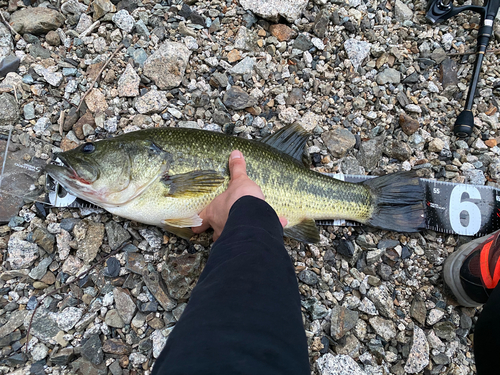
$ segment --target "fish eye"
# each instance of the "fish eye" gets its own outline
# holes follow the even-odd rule
[[[89,143],[85,143],[82,148],[81,151],[86,154],[89,154],[95,151],[95,147],[94,143],[88,142]]]

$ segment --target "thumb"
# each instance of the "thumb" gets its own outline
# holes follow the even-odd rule
[[[229,160],[229,168],[231,180],[233,180],[244,176],[245,177],[247,176],[246,169],[246,163],[242,153],[238,150],[234,150],[231,154]]]

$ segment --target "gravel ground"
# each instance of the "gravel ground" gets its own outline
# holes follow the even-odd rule
[[[46,177],[35,174],[56,151],[71,149],[79,144],[143,128],[163,126],[191,127],[231,133],[241,137],[260,138],[287,124],[298,122],[311,133],[308,149],[316,171],[374,175],[415,168],[423,178],[496,186],[500,171],[497,90],[500,74],[497,54],[486,54],[475,102],[475,131],[469,139],[457,140],[450,130],[463,105],[473,65],[475,48],[479,17],[464,12],[436,27],[424,20],[426,1],[328,0],[252,0],[226,1],[82,0],[32,2],[0,0],[0,8],[6,23],[0,23],[0,132],[14,131],[9,163],[34,166],[23,175],[7,173],[1,187],[36,196]],[[31,203],[18,208],[19,201],[3,195],[1,214],[8,219],[0,229],[0,374],[148,374],[182,311],[210,250],[210,235],[201,235],[189,243],[160,230],[116,217],[99,209],[51,208]],[[441,275],[444,259],[468,238],[428,231],[409,235],[360,227],[323,226],[319,245],[305,245],[291,240],[284,242],[297,270],[313,374],[471,374],[475,372],[471,341],[478,310],[456,306],[444,290]],[[81,281],[75,277],[93,267]],[[27,338],[27,331],[36,305],[37,309]],[[492,40],[490,48],[498,48],[498,41]]]

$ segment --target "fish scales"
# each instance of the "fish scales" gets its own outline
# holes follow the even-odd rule
[[[290,126],[261,141],[254,141],[218,133],[194,129],[176,128],[158,128],[129,133],[107,140],[86,144],[59,155],[65,166],[47,165],[47,172],[75,195],[101,206],[114,214],[133,220],[163,227],[180,235],[184,234],[175,228],[193,227],[202,224],[198,214],[218,195],[226,189],[229,182],[228,158],[232,150],[238,149],[245,155],[248,176],[260,186],[268,202],[280,216],[286,217],[288,221],[284,234],[309,243],[319,240],[319,234],[313,220],[346,219],[394,230],[416,231],[421,225],[423,208],[417,207],[422,196],[413,177],[397,175],[373,179],[361,184],[355,184],[341,181],[306,168],[300,159],[308,134],[295,126]],[[394,205],[398,210],[387,210]],[[389,214],[395,217],[391,220],[387,219]]]
[[[265,144],[214,132],[202,132],[191,129],[172,129],[146,130],[144,136],[149,136],[156,144],[174,155],[170,173],[175,175],[195,170],[216,170],[226,177],[224,185],[212,193],[189,199],[193,202],[182,202],[198,212],[226,188],[229,180],[228,167],[228,157],[232,150],[238,149],[245,155],[248,176],[260,186],[268,202],[280,216],[285,216],[292,226],[306,218],[317,220],[343,218],[364,222],[371,213],[371,199],[367,188],[362,185],[343,182],[307,169],[297,163],[288,155],[279,153]],[[129,136],[130,141],[133,142],[133,136]]]

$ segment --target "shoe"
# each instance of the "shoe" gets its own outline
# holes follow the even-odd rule
[[[460,305],[468,307],[477,307],[482,305],[487,301],[489,296],[500,280],[500,230],[499,230],[490,235],[478,238],[461,246],[446,259],[443,273],[445,282],[451,290],[457,301]]]

